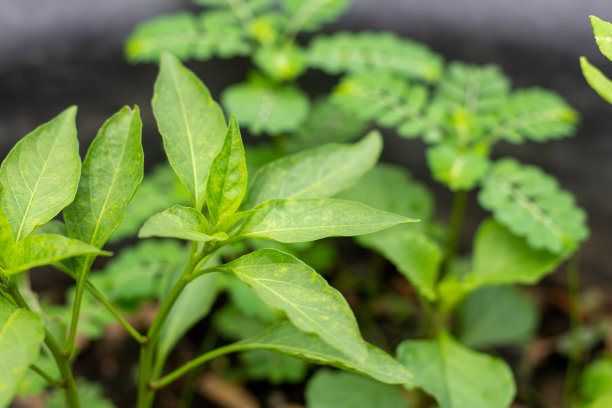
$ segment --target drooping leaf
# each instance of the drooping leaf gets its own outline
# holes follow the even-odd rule
[[[587,80],[589,84],[600,96],[610,103],[612,103],[612,81],[605,76],[601,71],[589,63],[585,57],[582,57],[580,61],[583,74]]]
[[[220,108],[212,99],[208,90],[196,76],[169,53],[164,53],[161,59],[160,70],[155,85],[152,103],[153,110],[170,164],[190,193],[195,209],[201,210],[205,200],[205,191],[209,168],[214,158],[220,150],[224,140],[226,127],[224,116]]]
[[[247,169],[244,148],[242,142],[238,125],[235,116],[231,116],[224,144],[220,152],[212,163],[207,184],[206,197],[206,201],[210,216],[214,222],[218,221],[222,215],[228,215],[232,214],[239,208],[245,194],[247,186]]]
[[[92,143],[83,164],[79,186],[74,200],[63,212],[67,233],[70,238],[78,239],[95,247],[102,248],[121,222],[128,205],[143,177],[143,151],[141,141],[142,124],[137,106],[133,109],[125,107],[105,122]]]
[[[415,220],[398,215],[374,209],[360,203],[334,199],[305,199],[295,200],[275,199],[267,201],[256,208],[257,212],[245,221],[239,232],[242,237],[265,238],[285,243],[306,242],[332,236],[355,236],[379,231],[400,224],[416,222]]]
[[[276,85],[263,81],[248,81],[250,82],[235,84],[225,89],[221,97],[222,102],[227,111],[239,117],[243,126],[247,126],[250,132],[255,135],[266,133],[274,136],[282,133],[296,130],[307,116],[309,109],[309,100],[305,93],[293,85]]]
[[[40,347],[44,338],[44,328],[42,319],[35,313],[21,308],[17,308],[0,296],[0,406],[5,407],[10,404],[21,381],[24,377],[30,365],[35,362],[39,354]]]
[[[335,21],[348,7],[351,1],[347,0],[287,0],[282,2],[283,6],[291,17],[290,18],[285,30],[285,35],[291,38],[295,36],[299,31],[313,31],[319,29],[323,24]]]
[[[138,233],[138,238],[159,237],[166,237],[205,242],[215,240],[223,240],[227,239],[227,235],[222,232],[211,235],[208,234],[209,230],[208,222],[202,213],[190,207],[185,207],[177,205],[152,216],[147,220]]]
[[[354,316],[350,308],[341,294],[331,286],[311,268],[293,256],[273,249],[261,249],[241,257],[223,266],[231,271],[241,280],[252,288],[262,300],[270,306],[284,311],[295,326],[308,333],[316,333],[323,341],[336,348],[352,355],[359,361],[365,359],[367,352]]]
[[[382,149],[382,138],[378,132],[372,132],[361,141],[352,145],[328,144],[281,158],[261,167],[253,178],[246,201],[248,209],[269,200],[279,198],[292,199],[319,198],[330,197],[355,183],[361,176],[374,166]]]
[[[462,302],[457,311],[459,332],[458,337],[462,344],[472,348],[484,348],[496,346],[521,345],[529,340],[537,327],[538,319],[538,311],[532,300],[518,288],[511,286],[497,286],[483,288],[471,294]]]
[[[400,38],[391,33],[374,33],[370,32],[356,33],[349,33],[345,32],[327,36],[317,36],[312,42],[309,49],[309,64],[313,67],[321,69],[331,74],[337,74],[347,72],[382,70],[400,74],[405,77],[433,81],[439,78],[442,71],[442,58],[423,45],[404,38]]]
[[[251,51],[251,44],[240,24],[230,13],[206,13],[202,16],[196,16],[189,13],[182,12],[155,18],[141,23],[130,35],[125,42],[125,53],[129,62],[157,62],[164,51],[168,51],[181,60],[193,59],[200,60],[207,60],[216,56],[224,58],[246,55]]]
[[[53,218],[74,199],[80,177],[81,161],[79,156],[75,122],[76,107],[70,107],[50,121],[38,127],[18,142],[9,153],[0,167],[1,200],[5,212],[11,225],[16,241],[19,241],[30,234],[36,226],[43,224]]]
[[[507,158],[498,161],[483,181],[481,191],[478,197],[479,203],[485,208],[492,211],[495,219],[516,234],[525,238],[530,246],[537,249],[545,249],[557,253],[573,249],[588,236],[588,229],[585,223],[586,216],[583,210],[576,205],[573,196],[559,187],[556,179],[534,166],[523,165],[512,159]]]
[[[378,72],[364,71],[364,72],[346,76],[334,90],[333,101],[338,104],[344,109],[362,120],[376,122],[379,126],[390,127],[396,127],[400,136],[411,138],[417,137],[436,125],[429,121],[423,110],[428,99],[428,91],[424,86],[410,83],[399,75],[385,71]]]
[[[612,23],[602,20],[595,16],[591,15],[590,18],[596,42],[602,54],[612,61]]]
[[[385,352],[365,342],[366,352],[364,359],[360,361],[350,348],[346,347],[339,349],[333,347],[316,335],[299,330],[289,322],[285,322],[270,327],[258,336],[235,343],[242,349],[263,349],[278,352],[314,363],[328,365],[361,374],[382,382],[390,384],[404,384],[412,381],[412,373]]]
[[[500,124],[490,132],[493,140],[504,139],[512,143],[521,143],[527,140],[539,142],[571,136],[574,133],[579,116],[562,98],[552,91],[536,88],[514,91],[499,108],[498,113]]]
[[[487,151],[482,151],[472,148],[463,148],[451,143],[442,143],[427,149],[427,160],[433,176],[438,181],[446,185],[453,191],[462,190],[470,190],[477,186],[477,185],[487,173],[490,164]]]
[[[337,372],[327,369],[319,369],[310,379],[306,386],[306,402],[309,408],[366,408],[370,407],[385,408],[407,408],[411,405],[402,392],[401,387],[383,383],[347,372]]]
[[[435,340],[412,340],[404,341],[398,348],[398,360],[411,370],[414,375],[413,382],[435,398],[441,408],[485,407],[490,408],[507,408],[512,401],[516,390],[511,371],[503,360],[484,354],[478,353],[463,347],[447,334],[441,332]]]

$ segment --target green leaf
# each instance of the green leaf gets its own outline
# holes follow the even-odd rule
[[[291,17],[286,27],[285,32],[286,36],[291,37],[295,36],[300,31],[313,31],[317,30],[326,23],[333,22],[347,9],[350,4],[350,0],[285,0],[282,4],[287,12]]]
[[[595,16],[591,14],[590,18],[596,42],[600,50],[606,57],[612,61],[612,23],[602,20]]]
[[[354,33],[343,32],[329,36],[317,36],[311,43],[309,50],[309,63],[312,67],[321,69],[331,74],[338,74],[344,72],[372,71],[379,70],[399,74],[408,78],[423,79],[427,81],[434,81],[440,77],[443,62],[442,58],[423,45],[410,40],[398,37],[392,33],[374,33],[370,32]]]
[[[582,403],[579,407],[590,408],[605,408],[607,405],[603,402],[608,402],[612,401],[612,359],[608,356],[601,356],[587,366],[583,372],[580,379],[580,394]]]
[[[288,85],[276,85],[262,81],[248,81],[250,82],[235,84],[225,89],[221,96],[222,102],[227,111],[239,117],[243,126],[247,126],[250,132],[255,135],[266,133],[274,136],[282,133],[296,130],[308,115],[309,107],[309,99],[301,90],[294,86]]]
[[[323,341],[336,348],[352,355],[358,360],[363,360],[367,353],[354,316],[344,297],[310,267],[291,255],[272,249],[261,249],[222,266],[232,271],[242,281],[251,287],[263,301],[272,307],[283,310],[295,326],[308,333],[316,333]]]
[[[306,386],[306,403],[309,408],[408,408],[410,403],[404,396],[400,387],[382,383],[350,373],[333,371],[326,369],[320,369],[311,377]]]
[[[251,321],[256,320],[268,323],[278,321],[280,315],[277,310],[271,308],[259,298],[256,292],[236,277],[232,275],[227,275],[225,284],[229,297],[232,303],[239,311],[243,313],[242,317],[247,316]],[[252,334],[258,334],[260,331]]]
[[[476,234],[474,243],[473,270],[467,275],[476,285],[517,283],[528,284],[537,283],[542,277],[553,271],[564,258],[564,254],[557,254],[541,249],[535,249],[528,245],[524,239],[511,233],[508,229],[491,219],[487,219],[482,224]]]
[[[237,20],[233,16],[226,13],[205,13],[202,18],[189,13],[181,12],[160,17],[143,22],[128,37],[125,44],[125,54],[129,62],[157,62],[164,51],[170,52],[181,60],[193,59],[200,60],[207,60],[217,56],[224,58],[244,55],[248,55],[252,47],[248,38]]]
[[[462,190],[470,190],[477,186],[490,168],[490,164],[487,151],[482,151],[472,148],[463,148],[451,143],[442,143],[427,149],[427,160],[433,176],[436,180],[446,185],[453,191]]]
[[[206,199],[208,209],[214,225],[220,219],[222,215],[231,215],[239,208],[246,192],[247,184],[247,168],[245,158],[245,154],[239,128],[235,116],[231,116],[230,122],[224,144],[220,152],[212,163],[207,184]]]
[[[112,255],[108,252],[102,251],[95,247],[78,240],[68,238],[60,235],[50,234],[35,234],[27,237],[8,250],[6,270],[6,274],[15,274],[36,267],[51,264],[67,258],[84,255],[105,256]]]
[[[478,353],[463,347],[448,335],[441,332],[435,340],[412,340],[404,341],[398,348],[398,360],[411,369],[414,374],[413,382],[428,393],[434,396],[441,408],[485,407],[490,408],[504,408],[509,406],[514,397],[516,390],[511,371],[503,360],[484,354]]]
[[[52,219],[74,199],[79,180],[81,165],[78,149],[75,123],[76,107],[70,107],[53,119],[35,129],[17,143],[6,157],[0,169],[0,183],[3,187],[0,195],[2,205],[11,225],[16,241],[19,241],[30,234],[38,226]]]
[[[384,127],[396,127],[400,136],[411,138],[418,137],[435,125],[424,115],[424,108],[428,98],[428,91],[424,86],[410,83],[398,75],[387,71],[376,72],[367,71],[344,77],[334,90],[333,101],[362,121],[373,121]]]
[[[581,57],[580,61],[583,74],[587,80],[589,84],[600,96],[610,103],[612,103],[612,81],[605,76],[601,71],[589,63],[585,57]]]
[[[83,163],[79,186],[74,200],[63,212],[68,236],[80,240],[101,249],[121,222],[130,201],[143,178],[144,156],[141,141],[142,124],[137,106],[133,111],[129,107],[125,107],[105,122],[92,144]]]
[[[530,246],[536,249],[546,249],[555,253],[561,253],[573,249],[588,236],[585,212],[575,204],[575,200],[571,194],[559,188],[557,180],[536,167],[523,165],[512,159],[507,158],[498,161],[483,181],[482,189],[478,197],[479,202],[484,208],[492,211],[495,219],[516,234],[525,238]]]
[[[155,85],[152,102],[153,110],[170,164],[190,194],[195,208],[200,211],[204,205],[206,184],[209,168],[214,158],[220,150],[224,140],[226,127],[224,116],[220,108],[212,99],[208,90],[196,76],[169,53],[164,53],[161,60],[160,69]]]
[[[15,244],[15,242],[9,221],[2,207],[0,205],[0,269],[6,269],[8,264],[10,261],[8,254],[10,250]]]
[[[457,311],[459,331],[458,337],[462,344],[472,348],[484,348],[496,346],[521,345],[526,343],[534,334],[538,321],[538,309],[532,300],[518,288],[511,286],[496,286],[483,288],[471,294],[462,302]]]
[[[514,91],[498,110],[500,124],[491,131],[491,137],[495,140],[502,138],[512,143],[521,143],[527,140],[539,142],[571,136],[575,131],[579,116],[562,98],[552,91],[536,88]]]
[[[267,381],[274,385],[278,385],[284,383],[301,383],[308,373],[308,365],[303,361],[281,354],[264,350],[249,350],[239,354],[239,358],[249,380],[262,381]]]
[[[246,201],[247,208],[251,208],[268,200],[280,198],[290,199],[323,198],[329,197],[351,186],[364,174],[375,165],[382,149],[382,138],[378,132],[371,132],[361,141],[352,145],[328,144],[281,158],[261,167],[253,178]]]
[[[223,240],[227,239],[227,235],[222,232],[211,235],[208,234],[209,227],[205,216],[200,212],[192,208],[177,205],[152,216],[147,220],[138,233],[138,238],[159,237],[167,237],[187,240],[204,242],[216,240]]]
[[[304,72],[306,68],[304,52],[298,47],[292,44],[288,44],[281,46],[267,46],[258,48],[253,55],[253,63],[263,74],[272,79],[279,82],[289,81],[298,77]]]
[[[245,221],[239,232],[241,237],[265,238],[285,243],[306,242],[332,236],[352,236],[366,234],[382,230],[400,224],[409,223],[418,221],[398,215],[374,209],[360,203],[334,199],[305,199],[295,200],[276,199],[267,201],[256,208],[257,212]]]
[[[0,406],[5,407],[10,404],[21,381],[24,377],[30,365],[35,362],[39,354],[40,347],[44,338],[43,320],[35,313],[20,308],[16,308],[0,296]]]
[[[361,362],[348,346],[340,349],[331,346],[317,335],[303,332],[287,322],[270,327],[258,336],[235,343],[240,349],[264,349],[281,353],[314,363],[328,365],[361,374],[382,382],[390,384],[404,384],[412,381],[410,372],[385,352],[365,342],[365,357]]]

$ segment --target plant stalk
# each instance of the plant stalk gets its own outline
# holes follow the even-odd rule
[[[36,373],[44,379],[52,386],[60,388],[63,388],[63,384],[56,380],[50,375],[41,368],[35,364],[31,364],[30,369]]]
[[[564,385],[564,400],[569,404],[571,397],[576,385],[583,353],[579,332],[582,322],[580,309],[579,286],[579,269],[580,253],[576,253],[571,259],[567,266],[567,282],[569,302],[570,338],[570,350]]]
[[[451,269],[459,247],[461,231],[465,215],[468,194],[467,190],[458,190],[454,196],[449,227],[450,227],[449,233],[448,233],[444,257],[444,265],[442,271],[441,277],[445,276]]]
[[[83,295],[85,288],[85,284],[89,274],[89,270],[93,262],[92,257],[86,257],[83,261],[81,270],[76,274],[76,289],[71,320],[70,328],[68,337],[64,346],[64,353],[69,359],[73,351],[75,342]]]

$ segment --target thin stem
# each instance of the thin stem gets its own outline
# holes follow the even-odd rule
[[[117,320],[126,330],[138,343],[143,344],[147,342],[147,339],[143,336],[128,322],[124,318],[114,305],[109,302],[90,282],[86,282],[85,286],[86,290],[98,300]]]
[[[446,275],[450,270],[454,261],[460,242],[460,236],[466,209],[468,191],[464,190],[458,190],[455,194],[451,211],[450,226],[449,224],[450,229],[447,238],[445,253],[445,260],[442,272],[442,276]]]
[[[72,313],[70,328],[68,337],[65,344],[64,353],[66,356],[70,356],[74,350],[74,346],[79,319],[82,300],[85,288],[85,284],[89,273],[89,270],[93,261],[89,256],[82,261],[82,267],[79,273],[77,271],[76,280],[76,289]]]
[[[39,375],[44,379],[52,386],[60,388],[63,388],[63,384],[56,380],[49,374],[35,364],[31,364],[29,368]]]
[[[564,401],[569,402],[572,392],[575,388],[583,352],[580,337],[580,329],[582,322],[580,310],[579,285],[579,269],[580,253],[576,253],[571,259],[567,267],[567,282],[569,302],[570,336],[570,349],[568,365],[565,378],[564,391]]]
[[[179,408],[187,408],[191,407],[197,384],[197,381],[201,374],[204,368],[204,364],[196,369],[192,370],[189,374],[186,380],[180,395]],[[217,332],[213,330],[208,330],[200,346],[198,356],[204,353],[214,345],[218,337]]]

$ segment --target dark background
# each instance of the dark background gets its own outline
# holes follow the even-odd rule
[[[574,192],[580,205],[587,209],[592,235],[582,251],[583,282],[612,286],[612,106],[600,99],[587,85],[580,72],[578,58],[583,54],[612,77],[612,63],[600,55],[594,42],[588,15],[593,13],[606,20],[612,20],[612,0],[357,0],[337,24],[326,27],[326,31],[346,30],[389,30],[425,43],[448,60],[499,64],[517,87],[538,86],[554,89],[567,99],[581,114],[582,121],[576,137],[546,144],[504,145],[497,148],[495,156],[513,154],[523,162],[536,164],[558,177],[563,187]],[[196,8],[185,0],[0,0],[0,158],[4,156],[15,142],[38,125],[48,120],[71,104],[80,106],[77,120],[83,153],[103,121],[125,104],[139,104],[143,110],[144,138],[147,167],[162,160],[161,143],[148,105],[157,68],[151,65],[128,65],[122,57],[122,42],[137,22],[169,11]],[[439,193],[438,202],[443,217],[452,197],[429,179],[420,143],[386,135],[385,160],[404,164]],[[215,95],[229,84],[241,80],[249,67],[248,59],[235,59],[190,64]],[[309,92],[326,91],[335,82],[318,72],[309,72],[301,82]],[[474,206],[468,213],[468,227],[465,232],[466,246],[481,214]]]

